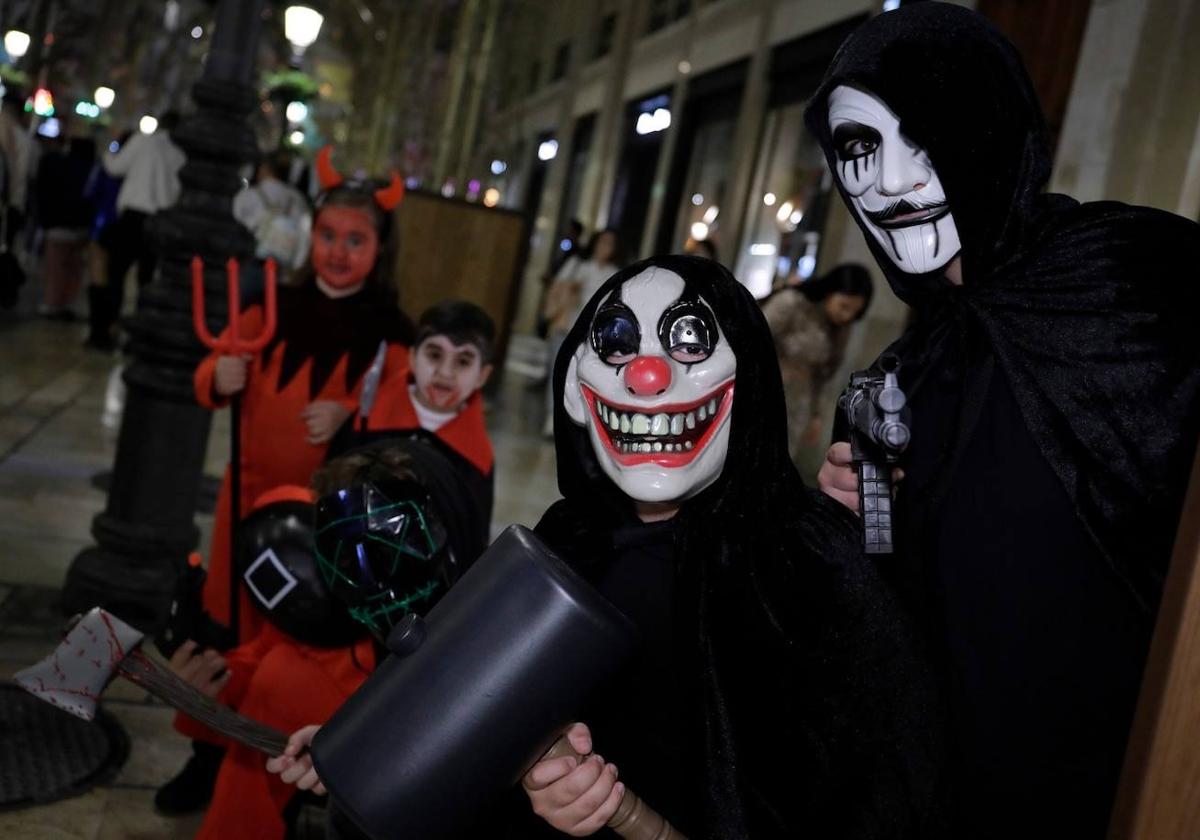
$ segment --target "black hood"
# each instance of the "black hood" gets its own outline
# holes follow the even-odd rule
[[[944,188],[962,244],[963,275],[967,284],[985,282],[996,267],[1017,253],[1050,172],[1051,156],[1045,124],[1034,90],[1015,48],[980,15],[961,6],[925,1],[876,16],[855,31],[840,47],[806,112],[807,127],[818,137],[832,171],[836,171],[836,158],[828,123],[828,96],[839,85],[853,86],[882,99],[899,118],[903,135],[926,150]],[[897,296],[916,307],[947,286],[939,271],[917,276],[899,271],[868,232],[867,241]]]

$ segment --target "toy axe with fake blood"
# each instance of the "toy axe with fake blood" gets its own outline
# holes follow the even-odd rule
[[[82,616],[48,657],[16,674],[15,681],[30,693],[84,720],[93,720],[100,694],[115,676],[120,675],[163,700],[173,707],[227,737],[270,756],[282,755],[287,742],[287,734],[236,713],[199,691],[140,650],[143,633],[97,606]]]
[[[257,336],[242,336],[239,319],[241,303],[238,262],[232,257],[227,262],[228,325],[220,337],[214,337],[208,329],[205,316],[204,295],[203,262],[199,256],[194,256],[191,262],[192,278],[192,309],[194,330],[200,341],[211,350],[224,355],[238,356],[259,353],[273,338],[276,326],[276,264],[272,258],[265,261],[265,276],[264,325]],[[234,394],[231,399],[231,451],[229,579],[229,626],[234,644],[240,639],[238,634],[240,601],[239,576],[236,570],[236,541],[241,512],[240,506],[241,474],[241,392]]]

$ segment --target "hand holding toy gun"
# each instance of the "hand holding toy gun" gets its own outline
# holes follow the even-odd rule
[[[905,412],[906,396],[899,386],[897,375],[901,365],[899,358],[892,354],[885,354],[879,361],[878,369],[854,372],[846,389],[838,400],[839,408],[848,427],[852,459],[858,473],[859,510],[862,518],[864,552],[889,554],[893,551],[892,528],[892,485],[891,470],[909,443],[910,431]]]

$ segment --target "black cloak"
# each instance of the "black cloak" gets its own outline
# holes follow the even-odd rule
[[[1053,162],[1044,120],[1034,91],[1016,50],[981,15],[951,4],[924,2],[879,15],[855,31],[839,49],[805,115],[834,172],[837,158],[828,127],[828,95],[840,84],[861,88],[881,98],[899,118],[904,135],[927,151],[944,188],[962,244],[962,287],[951,287],[939,272],[915,276],[899,271],[865,228],[864,233],[895,294],[917,311],[916,323],[892,349],[917,376],[962,374],[961,362],[974,343],[989,348],[1013,393],[1028,431],[1070,498],[1080,522],[1112,568],[1146,610],[1153,611],[1158,601],[1200,426],[1200,343],[1195,340],[1194,314],[1200,304],[1200,226],[1164,211],[1107,201],[1082,204],[1067,196],[1043,193]],[[910,377],[905,388],[920,388]]]
[[[878,96],[897,115],[903,135],[926,151],[943,185],[961,242],[962,286],[953,286],[938,272],[915,276],[898,270],[866,229],[864,234],[895,293],[915,309],[915,321],[889,350],[902,359],[901,384],[909,394],[914,433],[896,503],[898,558],[893,567],[927,607],[936,650],[945,657],[956,787],[956,836],[1102,836],[1109,813],[1200,424],[1200,347],[1190,321],[1199,302],[1200,227],[1170,213],[1112,202],[1081,203],[1043,191],[1052,165],[1044,123],[1032,86],[1013,47],[978,14],[957,6],[927,1],[879,15],[860,27],[839,49],[805,116],[836,172],[836,153],[828,127],[828,94],[843,83]]]
[[[673,579],[669,643],[679,684],[672,695],[689,701],[679,710],[687,760],[654,765],[663,776],[678,775],[684,801],[673,817],[689,837],[729,839],[755,837],[889,838],[940,836],[940,721],[918,646],[896,600],[861,553],[857,521],[844,508],[803,484],[788,455],[783,391],[772,338],[754,298],[720,264],[696,257],[670,256],[644,260],[617,273],[589,300],[562,346],[554,369],[555,427],[559,487],[564,497],[549,509],[538,527],[539,535],[590,577],[622,550],[620,534],[659,526],[638,524],[632,502],[602,473],[584,428],[573,424],[562,402],[570,357],[587,337],[596,308],[615,288],[652,266],[675,272],[711,306],[738,363],[727,460],[718,481],[683,505],[673,521]],[[631,757],[612,753],[599,741],[595,748],[619,766]],[[655,806],[653,790],[638,792]]]

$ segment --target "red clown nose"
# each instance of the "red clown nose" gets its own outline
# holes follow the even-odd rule
[[[624,371],[624,380],[629,393],[638,396],[655,396],[663,394],[671,384],[671,369],[666,360],[658,356],[638,356],[626,365]]]

